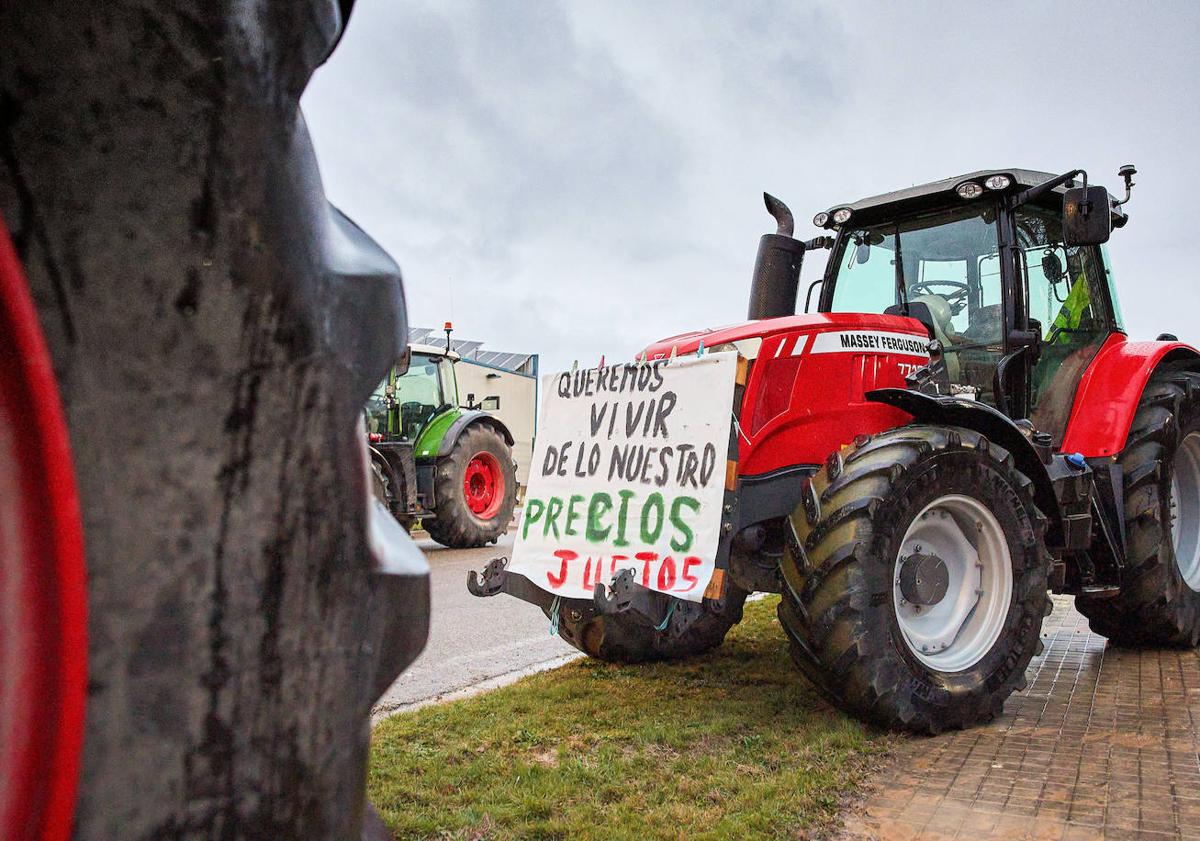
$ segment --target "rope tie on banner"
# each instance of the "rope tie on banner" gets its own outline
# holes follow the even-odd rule
[[[731,412],[734,426],[738,434],[748,445],[751,443],[749,439],[745,434],[740,425],[740,423],[736,414]]]
[[[550,626],[549,635],[555,636],[559,633],[560,616],[561,596],[556,595],[552,601],[550,613]]]
[[[675,609],[676,604],[676,600],[672,599],[665,617],[659,625],[655,626],[655,630],[660,632],[665,631],[669,623]]]

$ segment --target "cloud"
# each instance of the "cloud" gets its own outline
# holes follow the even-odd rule
[[[1200,172],[1192,148],[1200,128],[1194,79],[1200,74],[1200,9],[1190,4],[1148,4],[1133,14],[1126,3],[980,5],[570,2],[394,3],[359,0],[342,45],[313,81],[304,102],[330,196],[392,252],[404,270],[414,322],[434,324],[452,316],[462,336],[481,339],[494,349],[540,352],[544,368],[630,356],[654,338],[743,317],[757,237],[772,226],[760,203],[764,188],[786,199],[801,221],[834,203],[980,168],[1013,166],[1060,171],[1080,165],[1115,190],[1117,166],[1132,160],[1140,170],[1128,228],[1115,233],[1110,248],[1131,333],[1151,337],[1166,329],[1200,342],[1188,195]],[[805,280],[819,276],[820,260],[809,256]]]

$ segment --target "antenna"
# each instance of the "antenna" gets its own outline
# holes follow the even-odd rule
[[[1134,165],[1128,164],[1122,166],[1119,170],[1118,175],[1124,179],[1125,185],[1125,197],[1120,201],[1114,202],[1114,206],[1121,206],[1128,202],[1131,196],[1131,189],[1135,184],[1131,178],[1135,175],[1137,171]]]

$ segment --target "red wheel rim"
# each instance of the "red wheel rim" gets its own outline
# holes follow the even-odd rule
[[[86,684],[86,599],[82,531],[66,428],[51,362],[22,270],[4,224],[0,220],[0,781],[0,838],[61,841],[71,834],[83,731]]]
[[[464,497],[469,510],[476,516],[482,519],[490,519],[498,513],[505,495],[505,479],[498,460],[491,452],[482,451],[471,457],[464,474]]]

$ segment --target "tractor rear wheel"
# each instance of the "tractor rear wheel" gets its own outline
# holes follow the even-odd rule
[[[1200,374],[1173,372],[1155,376],[1144,390],[1125,446],[1118,458],[1124,478],[1127,556],[1127,576],[1121,591],[1115,598],[1101,599],[1076,598],[1076,606],[1088,619],[1092,630],[1117,644],[1134,646],[1157,645],[1193,647],[1200,643]]]
[[[806,486],[804,500],[790,520],[794,533],[781,562],[785,584],[778,617],[792,640],[793,659],[827,697],[855,714],[882,725],[928,734],[992,720],[1012,692],[1025,687],[1025,669],[1039,648],[1041,624],[1050,607],[1047,591],[1048,556],[1043,544],[1044,518],[1034,505],[1030,480],[1017,470],[1010,454],[974,431],[952,427],[912,425],[862,439],[853,449],[835,453]]]
[[[510,449],[499,433],[488,425],[477,423],[468,428],[458,439],[449,455],[438,460],[435,471],[434,488],[436,504],[436,516],[423,522],[431,538],[442,545],[452,548],[473,548],[496,542],[506,531],[511,522],[516,500],[517,483]]]
[[[675,598],[666,626],[660,631],[640,616],[631,612],[597,616],[589,620],[575,620],[566,607],[561,611],[558,629],[560,637],[590,657],[610,662],[628,663],[685,658],[703,653],[721,645],[728,631],[742,619],[744,603],[749,594],[729,581],[725,596],[719,607],[708,600],[700,604]]]

